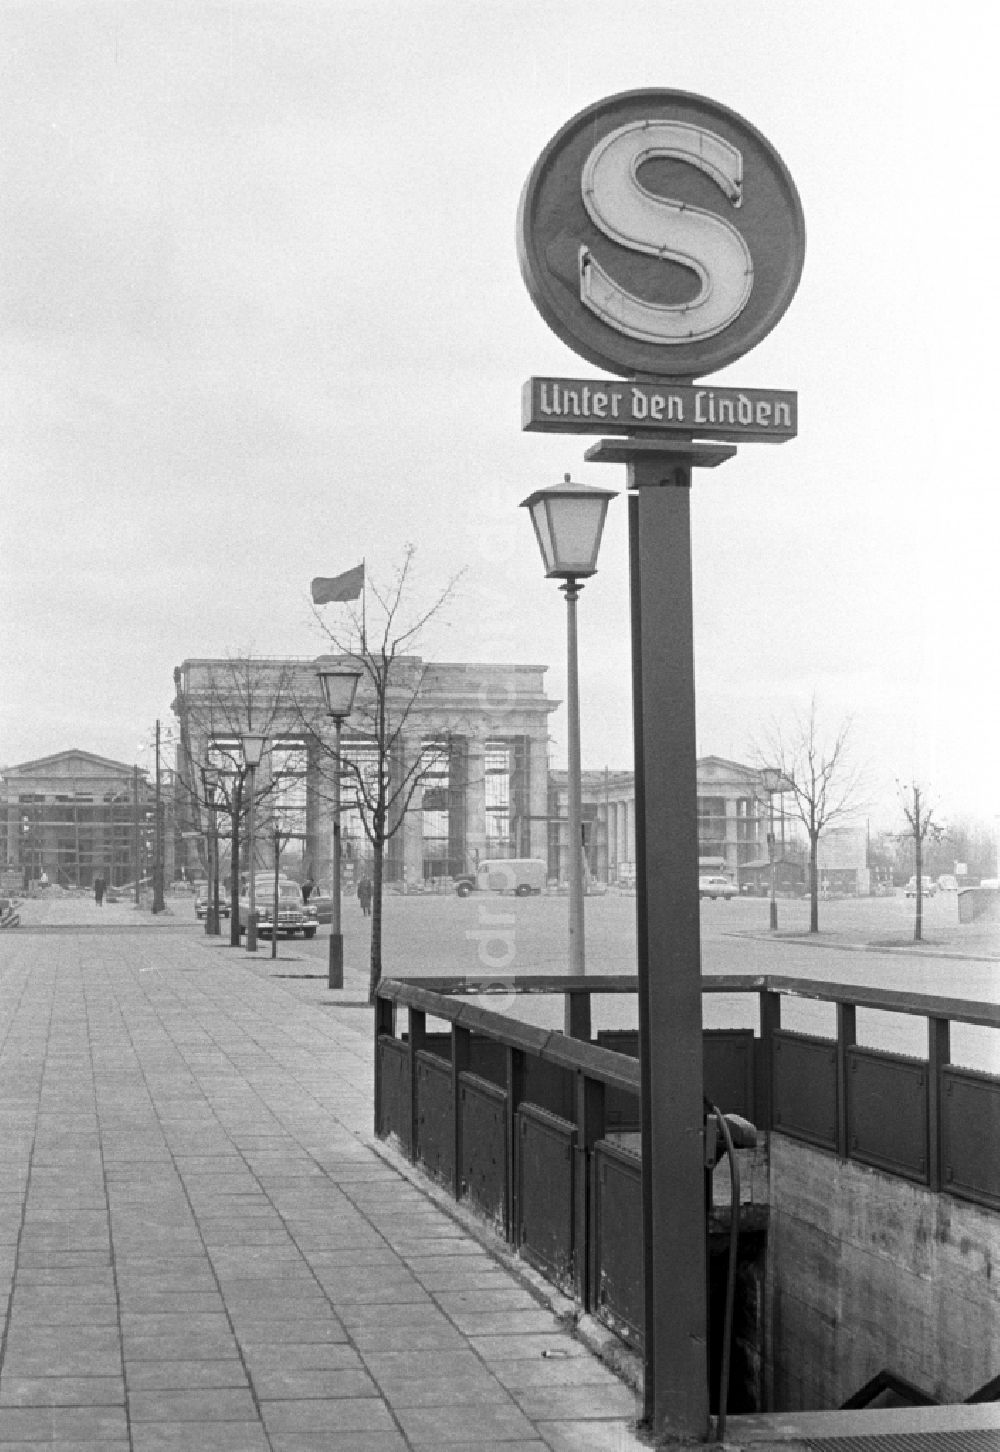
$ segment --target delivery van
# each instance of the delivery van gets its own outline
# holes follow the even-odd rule
[[[504,893],[512,893],[517,896],[540,894],[546,886],[547,876],[547,865],[542,859],[512,858],[508,859],[487,859],[480,862],[474,874],[466,874],[456,877],[454,884],[457,895],[466,898],[474,891]]]

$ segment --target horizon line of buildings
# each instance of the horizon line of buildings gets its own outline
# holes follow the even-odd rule
[[[395,783],[418,777],[397,830],[386,843],[384,879],[416,889],[454,877],[488,858],[532,857],[546,860],[550,879],[565,881],[567,864],[566,771],[550,767],[548,719],[559,703],[545,694],[546,666],[431,663],[410,655],[397,662],[390,705],[402,724],[391,745],[390,772]],[[257,786],[272,825],[280,823],[285,871],[321,882],[331,877],[332,811],[328,791],[333,733],[324,708],[316,669],[337,665],[337,657],[319,656],[312,661],[188,659],[174,672],[178,740],[163,779],[160,804],[164,881],[203,876],[209,822],[200,768],[232,760],[249,721],[269,739]],[[133,765],[73,748],[0,769],[0,870],[27,883],[44,872],[52,882],[89,887],[100,870],[116,886],[144,876],[155,846],[157,797],[148,774]],[[797,891],[805,880],[802,836],[777,794],[770,805],[760,771],[721,756],[704,756],[697,763],[699,856],[703,870],[723,870],[742,889],[757,891],[768,872],[769,805],[779,806],[773,822],[779,890]],[[589,876],[606,884],[635,878],[635,784],[633,771],[603,769],[582,772],[584,848]],[[868,892],[865,830],[848,828],[821,837],[821,865],[831,889]],[[360,775],[375,769],[368,724],[377,703],[363,680],[342,737],[342,755]],[[345,785],[340,823],[348,871],[370,855],[356,799]],[[270,846],[262,841],[259,861],[270,861]]]

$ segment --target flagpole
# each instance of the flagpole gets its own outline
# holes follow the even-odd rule
[[[362,562],[362,632],[361,641],[362,657],[364,657],[366,646],[366,592],[367,588],[366,567],[366,561],[364,556]]]

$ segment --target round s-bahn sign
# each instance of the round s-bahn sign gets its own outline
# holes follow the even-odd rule
[[[525,184],[518,215],[519,258],[524,281],[545,322],[578,354],[612,373],[689,379],[723,368],[756,345],[778,322],[796,291],[804,260],[805,230],[800,200],[789,172],[771,144],[743,118],[713,100],[677,91],[650,89],[621,93],[587,108],[563,126],[541,153]]]

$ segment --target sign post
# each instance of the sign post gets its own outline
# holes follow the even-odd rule
[[[526,182],[517,219],[520,264],[528,290],[546,322],[575,352],[620,378],[529,379],[523,388],[522,419],[525,430],[610,434],[585,452],[589,461],[627,465],[636,795],[637,926],[644,1268],[644,1415],[654,1435],[707,1436],[710,1418],[697,806],[690,505],[692,470],[725,463],[740,440],[782,442],[797,434],[797,395],[786,391],[702,386],[694,380],[736,360],[770,332],[794,296],[804,260],[804,222],[794,183],[774,149],[747,121],[712,100],[679,92],[645,89],[607,98],[572,118],[545,147]]]

